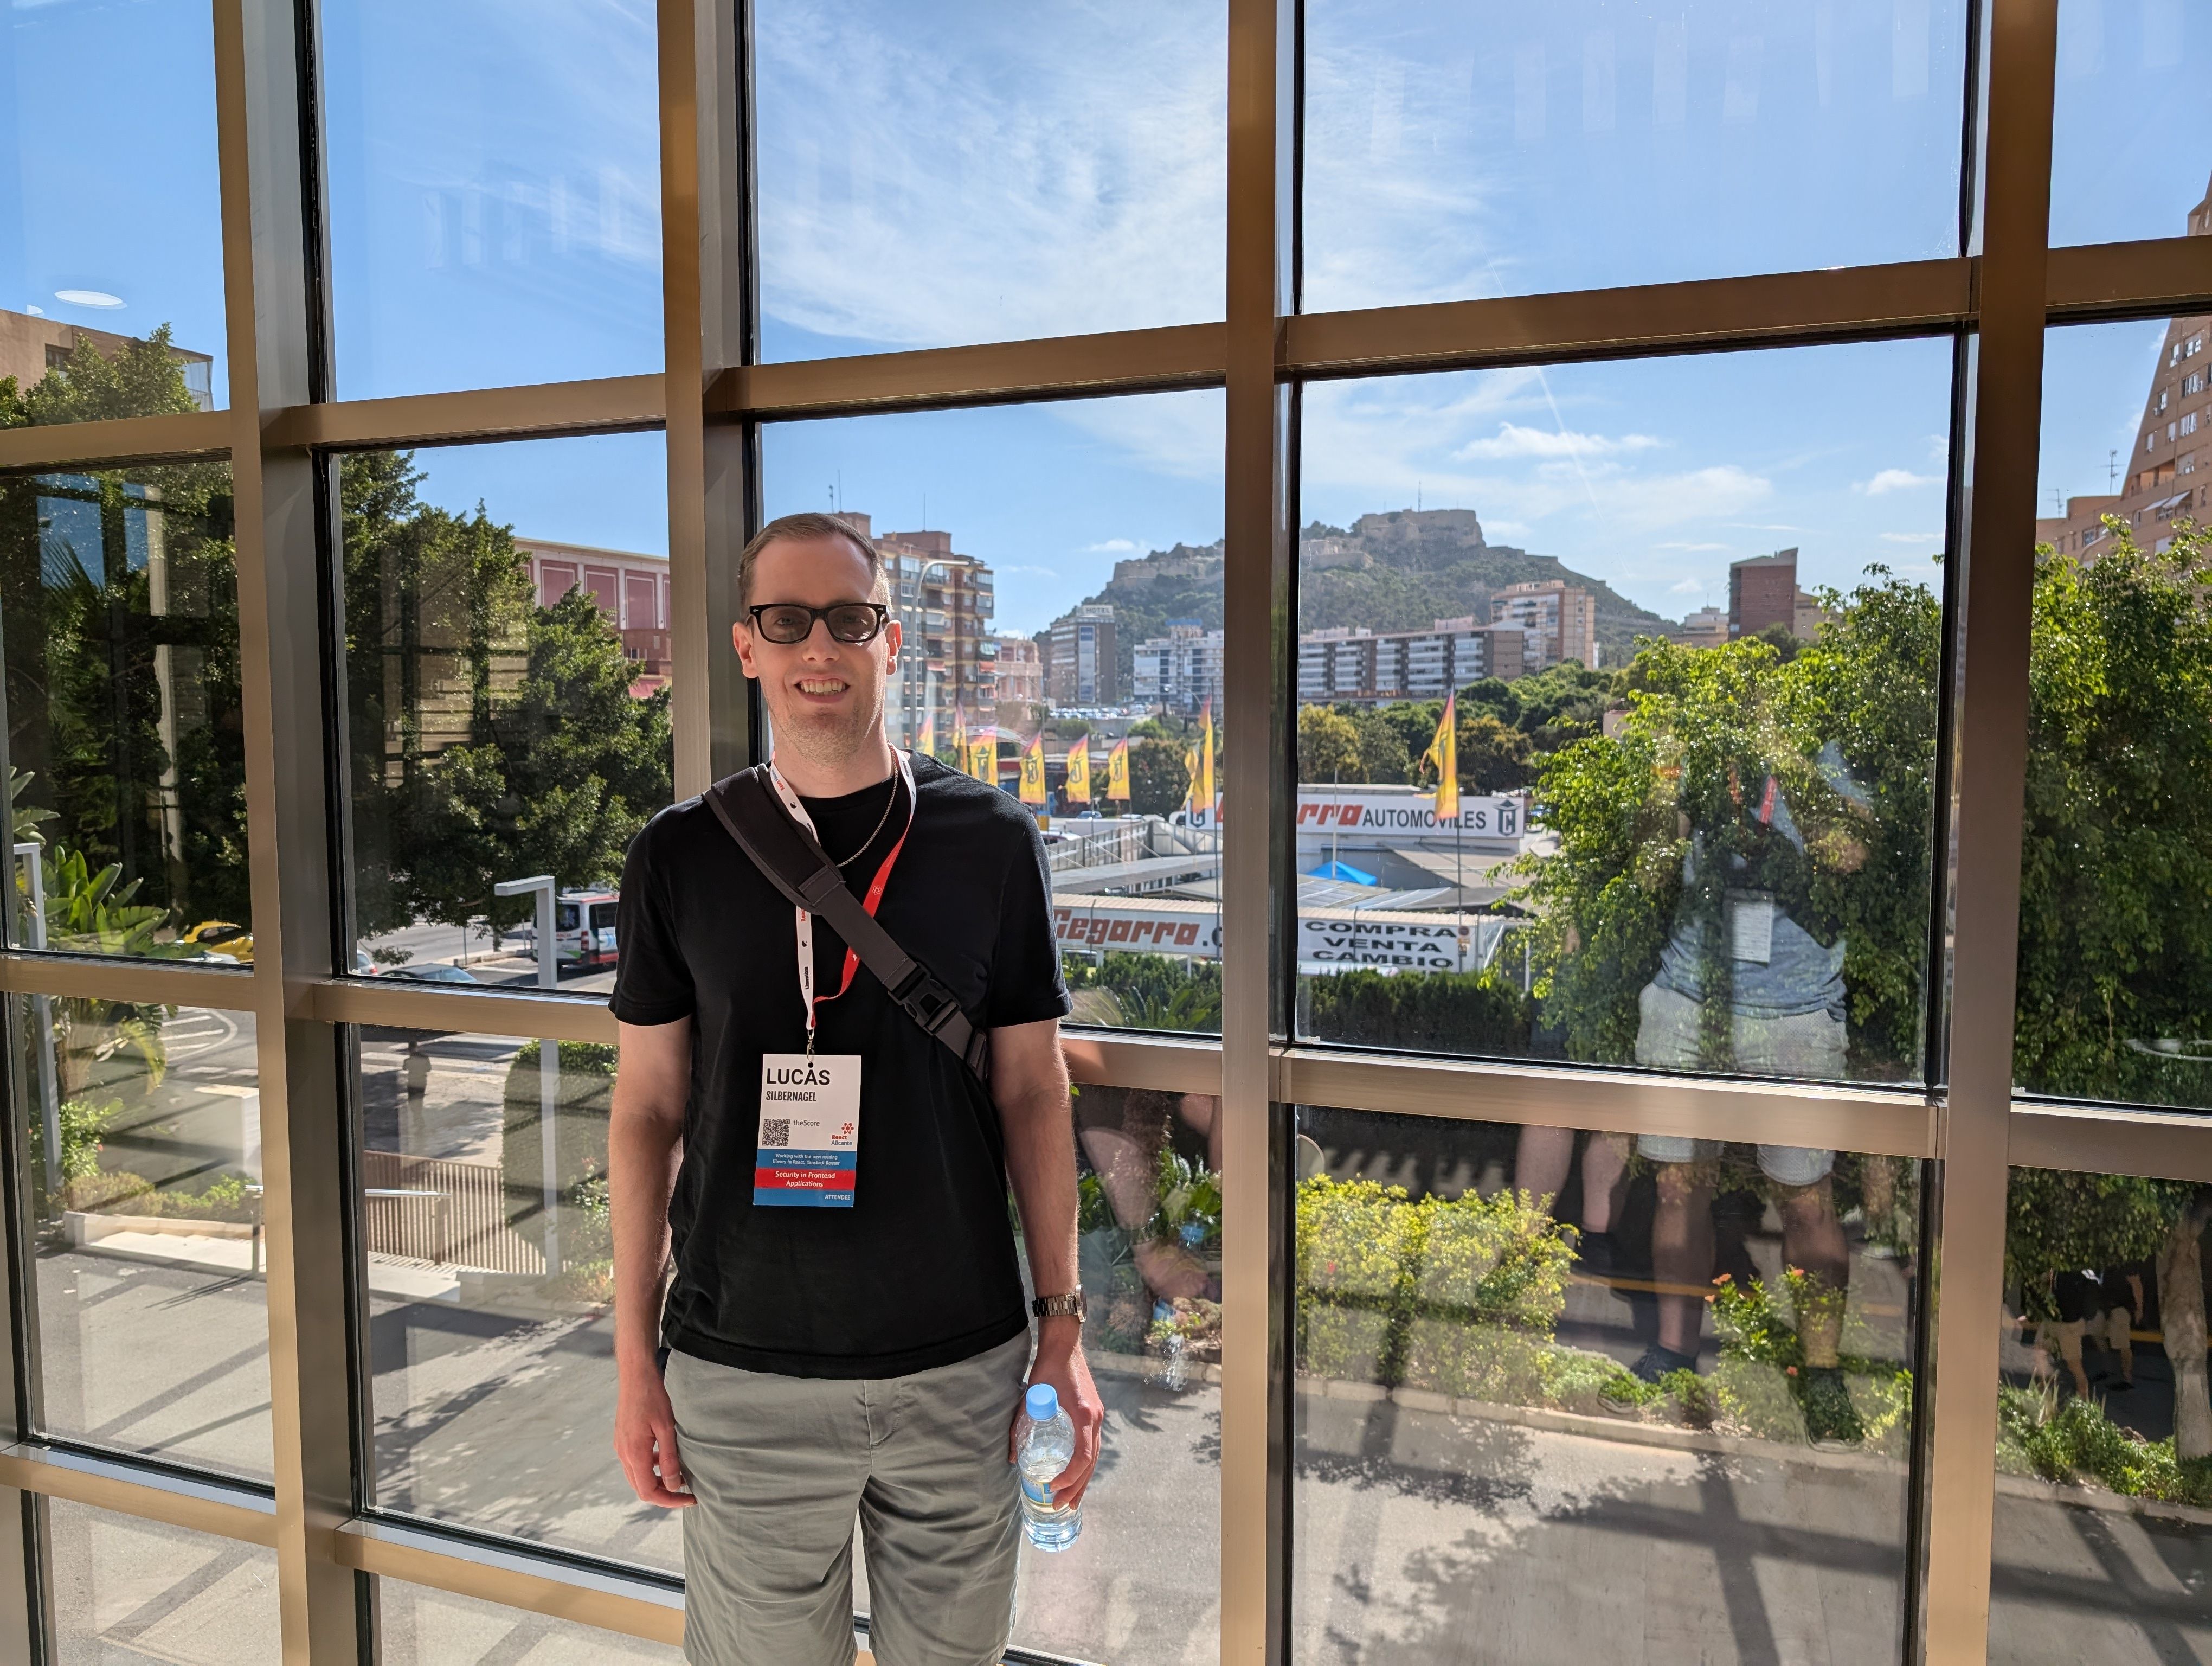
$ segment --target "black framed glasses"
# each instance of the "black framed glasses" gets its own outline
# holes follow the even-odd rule
[[[754,627],[767,641],[781,645],[801,643],[811,635],[816,619],[824,622],[833,640],[852,646],[871,642],[884,628],[888,609],[880,604],[848,602],[820,608],[791,603],[757,605],[747,610]]]

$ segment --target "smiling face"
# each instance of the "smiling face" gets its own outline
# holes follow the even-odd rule
[[[752,628],[750,614],[736,624],[732,635],[745,673],[757,679],[771,719],[777,752],[787,748],[822,771],[838,772],[870,751],[888,752],[883,734],[883,698],[896,663],[901,629],[894,619],[867,644],[849,644],[833,640],[824,620],[816,619],[805,641],[790,645],[771,642]],[[748,605],[793,603],[818,608],[849,602],[884,601],[885,596],[866,561],[848,538],[831,537],[775,539],[759,550],[750,587]]]

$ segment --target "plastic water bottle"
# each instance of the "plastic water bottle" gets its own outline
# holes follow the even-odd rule
[[[1073,1459],[1075,1442],[1072,1421],[1060,1408],[1054,1386],[1039,1383],[1028,1388],[1017,1432],[1017,1465],[1021,1474],[1023,1524],[1031,1543],[1042,1551],[1057,1553],[1071,1545],[1080,1531],[1079,1506],[1054,1505],[1050,1487]]]

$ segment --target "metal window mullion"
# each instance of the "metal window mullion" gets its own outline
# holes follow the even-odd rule
[[[1224,501],[1224,801],[1223,810],[1223,1039],[1224,1325],[1220,1523],[1220,1657],[1225,1666],[1275,1666],[1287,1658],[1289,1437],[1284,1357],[1284,1139],[1272,1094],[1272,1031],[1287,993],[1281,986],[1278,910],[1292,893],[1280,860],[1289,801],[1278,688],[1291,524],[1290,390],[1278,380],[1284,316],[1289,312],[1296,0],[1231,0],[1229,7]]]
[[[325,654],[326,635],[313,463],[307,450],[267,441],[263,414],[308,403],[316,390],[314,293],[302,140],[303,11],[293,0],[215,0],[214,18],[227,341],[232,377],[232,459],[250,881],[257,955],[252,978],[262,1114],[275,1529],[283,1659],[293,1666],[356,1666],[359,1647],[354,1573],[331,1556],[331,1532],[352,1515],[354,1488],[341,1103],[333,1031],[306,1012],[306,988],[333,967]]]
[[[2057,0],[1992,0],[1988,18],[1988,100],[1980,131],[1979,205],[1982,229],[1978,331],[1973,351],[1964,544],[1954,582],[1959,586],[1953,772],[1956,854],[1950,873],[1954,926],[1942,1183],[1930,1286],[1935,1365],[1925,1601],[1925,1657],[1945,1666],[1977,1666],[1986,1659],[1993,1525],[1998,1338],[2008,1175],[2036,492],[2047,286],[2049,205]]]

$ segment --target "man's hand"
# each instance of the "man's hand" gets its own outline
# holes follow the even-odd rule
[[[1051,1384],[1073,1425],[1076,1445],[1070,1462],[1052,1486],[1052,1498],[1054,1506],[1079,1505],[1096,1466],[1104,1411],[1082,1352],[1079,1328],[1072,1317],[1055,1317],[1046,1320],[1029,1382]],[[1019,1410],[1009,1435],[1009,1462],[1016,1461]]]
[[[614,1429],[614,1447],[628,1482],[642,1503],[665,1508],[684,1508],[696,1502],[684,1481],[678,1455],[672,1404],[657,1370],[641,1369],[621,1373]]]

